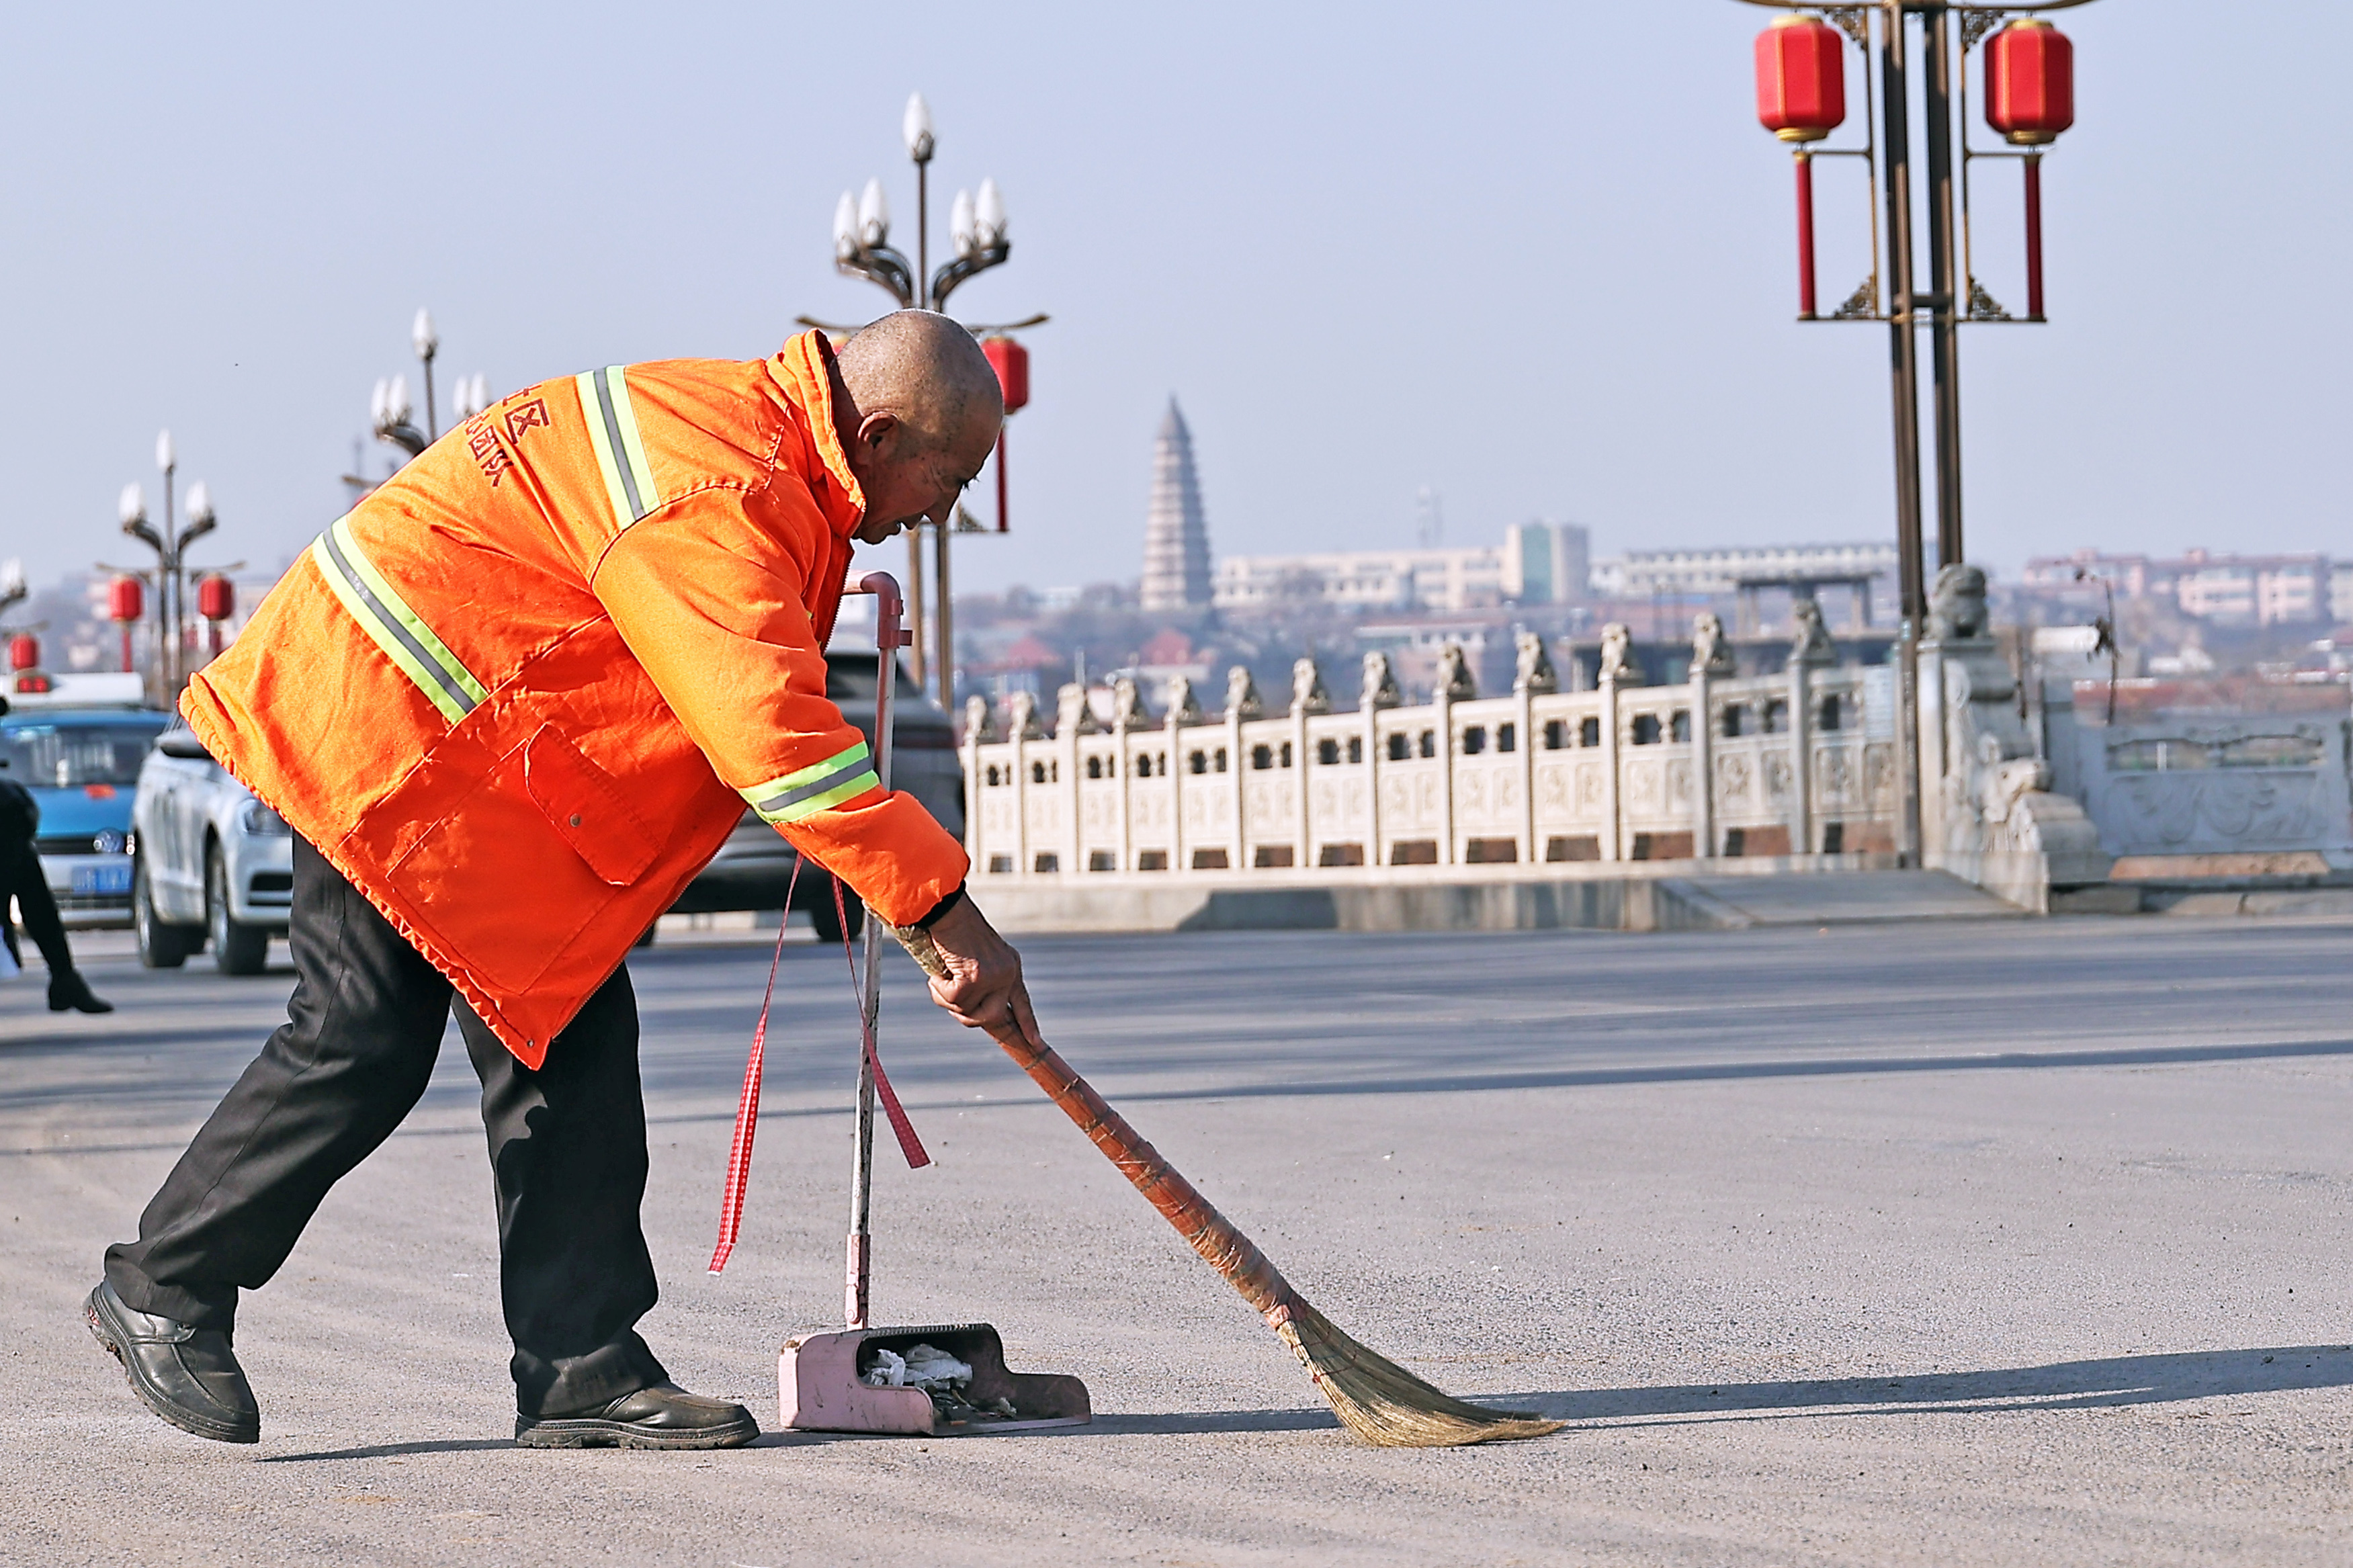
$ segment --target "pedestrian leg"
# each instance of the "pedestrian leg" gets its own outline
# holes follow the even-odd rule
[[[0,919],[4,919],[7,894],[15,894],[25,930],[41,954],[53,976],[75,973],[75,966],[59,912],[37,857],[29,845],[0,846]]]
[[[502,1258],[502,1295],[520,1414],[527,1417],[584,1409],[667,1381],[667,1374],[633,1327],[658,1300],[658,1287],[639,1217],[648,1171],[647,1133],[638,1058],[638,1026],[633,991],[625,969],[615,973],[550,1045],[542,1068],[525,1068],[470,1009],[458,1009],[459,1023],[483,1088],[483,1112],[495,1182]]]
[[[387,1138],[419,1099],[429,1078],[449,1013],[450,985],[309,843],[296,837],[290,944],[298,976],[288,1016],[202,1129],[142,1215],[139,1241],[108,1248],[106,1277],[131,1308],[195,1328],[231,1329],[238,1289],[257,1288],[271,1279],[332,1185]]]

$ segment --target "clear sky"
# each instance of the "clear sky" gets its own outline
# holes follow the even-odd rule
[[[1540,515],[1588,523],[1599,548],[1883,537],[1891,527],[1883,328],[1795,325],[1788,155],[1754,123],[1748,43],[1767,15],[1730,0],[1508,5],[784,5],[24,6],[5,23],[11,87],[0,99],[0,279],[10,374],[0,381],[0,556],[22,555],[36,581],[135,550],[114,531],[116,491],[153,473],[155,431],[174,428],[186,480],[209,481],[223,523],[205,559],[282,560],[333,517],[375,377],[409,369],[408,319],[427,303],[443,329],[443,380],[480,370],[496,392],[604,362],[770,352],[799,314],[860,320],[884,297],[830,270],[829,219],[839,191],[885,175],[902,235],[914,216],[899,115],[910,89],[930,96],[939,132],[937,232],[954,188],[993,174],[1007,192],[1015,256],[955,301],[975,321],[1052,313],[1033,334],[1035,402],[1013,422],[1015,534],[960,545],[959,586],[1070,584],[1136,574],[1154,426],[1172,392],[1194,426],[1214,546],[1222,552],[1410,543],[1419,486],[1440,492],[1450,542],[1493,542],[1506,523]],[[1972,329],[1964,342],[1970,554],[2003,572],[2056,547],[2347,551],[2350,5],[2105,0],[2062,18],[2079,48],[2079,122],[2046,165],[2052,327]],[[2014,165],[1982,166],[1981,273],[2018,310]],[[1825,171],[1822,292],[1834,300],[1862,277],[1860,190]]]

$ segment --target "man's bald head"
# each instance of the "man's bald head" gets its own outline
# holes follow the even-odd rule
[[[991,446],[1003,415],[1001,389],[992,366],[969,331],[950,318],[935,312],[910,310],[889,314],[863,327],[839,350],[838,357],[843,379],[860,415],[886,412],[895,415],[923,448],[932,451],[955,448],[977,437]]]
[[[989,361],[965,328],[935,311],[902,310],[871,322],[837,353],[836,424],[845,452],[865,494],[868,515],[857,536],[874,543],[928,517],[943,522],[953,510],[956,493],[978,473],[997,440],[1003,418],[1002,391]]]

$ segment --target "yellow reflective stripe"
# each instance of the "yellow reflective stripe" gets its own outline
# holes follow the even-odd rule
[[[835,756],[773,780],[740,791],[757,815],[772,824],[790,824],[880,787],[866,743],[862,740]]]
[[[344,518],[336,522],[314,542],[311,553],[324,580],[361,628],[450,722],[456,723],[487,697],[487,689],[388,584],[356,544]]]
[[[626,528],[661,504],[633,410],[623,365],[581,373],[575,379],[585,422],[618,528]]]

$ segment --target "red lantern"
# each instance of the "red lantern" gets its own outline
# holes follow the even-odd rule
[[[1755,47],[1757,110],[1760,122],[1785,142],[1804,142],[1824,139],[1843,121],[1846,112],[1841,37],[1834,27],[1815,17],[1793,15],[1778,18],[1757,38]]]
[[[1987,44],[1987,122],[2014,145],[2038,146],[2051,143],[2073,123],[2072,42],[2053,26],[2039,19],[2021,18],[2001,28]]]
[[[109,600],[109,619],[126,624],[138,621],[143,616],[143,588],[141,580],[133,576],[123,575],[115,577],[110,586]]]
[[[997,336],[985,340],[982,347],[1000,383],[1005,410],[1008,416],[1025,406],[1029,399],[1029,357],[1025,347],[1010,337]],[[1001,426],[996,455],[998,510],[997,532],[1009,531],[1006,435]]]
[[[1009,414],[1023,408],[1029,401],[1029,355],[1026,348],[1014,339],[999,336],[985,340],[982,347],[1000,383],[1006,413]]]
[[[19,633],[11,639],[8,651],[9,666],[12,672],[37,668],[40,663],[38,639],[31,633]]]
[[[208,621],[218,622],[227,619],[234,614],[235,599],[233,584],[227,577],[216,574],[200,578],[198,585],[198,606],[200,615]]]

